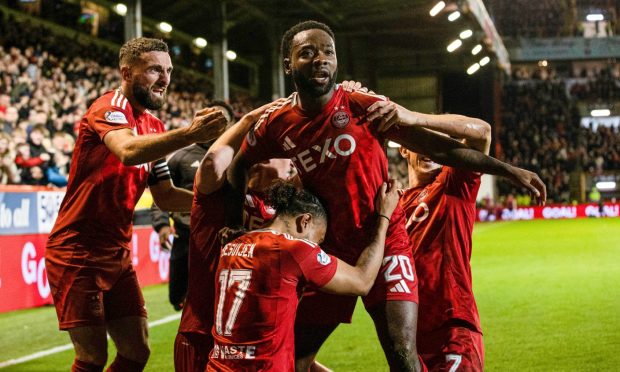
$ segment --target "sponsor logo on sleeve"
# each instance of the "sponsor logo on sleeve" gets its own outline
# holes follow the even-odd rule
[[[247,133],[246,138],[247,141],[250,146],[255,146],[257,142],[256,137],[254,133],[254,130],[252,129]]]
[[[331,257],[326,253],[322,250],[320,250],[320,251],[317,255],[317,260],[320,264],[325,265],[327,265],[331,263]]]
[[[104,114],[105,120],[111,123],[125,124],[129,123],[128,122],[124,114],[124,113],[117,111],[108,111]]]

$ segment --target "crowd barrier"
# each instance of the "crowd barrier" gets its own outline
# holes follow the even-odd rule
[[[15,310],[50,304],[52,300],[46,274],[44,254],[46,240],[53,226],[64,192],[50,190],[46,188],[2,187],[0,193],[0,313]],[[138,226],[133,229],[132,250],[132,261],[142,286],[166,282],[169,274],[169,253],[161,249],[157,233],[149,226]]]
[[[538,206],[530,207],[504,208],[492,208],[494,209],[480,208],[477,211],[477,220],[490,222],[495,221],[528,220],[541,219],[566,219],[585,218],[608,217],[620,217],[620,203],[607,203],[601,204],[589,203],[591,204]]]
[[[37,187],[10,187],[2,186],[0,192],[0,312],[34,307],[52,303],[45,267],[44,251],[47,238],[57,216],[64,192]],[[523,220],[598,217],[620,217],[620,203],[606,203],[600,206],[596,204],[583,204],[571,206],[556,206],[483,209],[477,209],[477,221]],[[133,231],[132,248],[133,264],[142,286],[166,282],[169,274],[169,253],[161,249],[157,233],[149,226],[136,226]]]

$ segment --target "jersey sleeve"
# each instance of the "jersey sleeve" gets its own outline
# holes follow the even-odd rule
[[[106,134],[114,130],[125,129],[131,129],[136,126],[133,122],[133,117],[126,105],[124,110],[122,104],[118,106],[109,103],[107,104],[101,104],[91,112],[88,119],[88,123],[90,127],[99,137],[102,141]],[[101,99],[106,99],[105,97]]]
[[[171,175],[167,161],[163,158],[153,163],[152,169],[148,176],[147,182],[148,186],[154,185],[161,181],[171,179]]]
[[[271,120],[270,115],[263,115],[253,127],[246,135],[240,148],[239,152],[244,155],[250,164],[254,164],[266,160],[274,158],[286,158],[274,138],[273,132],[277,123]]]
[[[350,93],[350,98],[352,103],[354,104],[355,108],[361,111],[361,113],[365,113],[368,108],[374,103],[378,101],[389,101],[388,97],[371,93],[362,92],[362,91],[357,90]]]
[[[293,259],[299,268],[306,282],[318,287],[322,287],[328,283],[335,275],[337,267],[337,258],[324,252],[318,245],[314,245],[308,242],[302,241],[296,241],[289,250]]]
[[[481,182],[481,173],[467,171],[450,167],[445,167],[446,177],[446,193],[468,202],[475,202]]]
[[[387,97],[370,93],[366,93],[358,90],[350,93],[351,109],[354,116],[358,116],[365,117],[367,113],[367,109],[374,103],[378,101],[390,101]],[[380,138],[384,135],[376,132],[376,121],[373,122],[366,122],[366,124],[374,134]]]

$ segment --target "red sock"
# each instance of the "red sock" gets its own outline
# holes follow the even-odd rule
[[[81,361],[76,358],[75,357],[71,370],[71,372],[103,372],[103,370],[105,366],[102,366],[82,361]]]
[[[128,359],[117,353],[116,357],[114,361],[108,368],[105,372],[141,372],[145,368],[146,362],[139,362]]]

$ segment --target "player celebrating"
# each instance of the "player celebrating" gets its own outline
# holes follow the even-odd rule
[[[143,298],[131,262],[130,242],[133,210],[148,181],[153,196],[161,209],[177,211],[190,209],[192,193],[172,186],[164,155],[195,142],[206,142],[216,137],[225,126],[225,120],[220,111],[205,110],[198,112],[190,126],[164,133],[164,125],[147,110],[159,109],[164,104],[172,67],[167,45],[158,39],[138,38],[126,42],[120,50],[119,61],[122,83],[119,89],[106,93],[95,101],[80,122],[79,133],[72,159],[69,182],[55,225],[48,240],[45,257],[47,273],[61,330],[68,331],[74,346],[76,357],[72,367],[72,371],[102,371],[107,360],[106,330],[115,343],[118,353],[109,371],[142,371],[149,356],[146,315]],[[158,160],[154,166],[148,163]]]
[[[354,263],[371,238],[371,226],[374,221],[374,196],[382,183],[388,179],[386,157],[381,144],[387,137],[447,164],[469,168],[478,171],[510,177],[533,190],[539,185],[536,174],[507,165],[454,141],[416,127],[388,128],[384,135],[379,134],[379,128],[366,118],[368,108],[383,97],[356,92],[349,93],[334,85],[337,63],[334,35],[327,25],[307,20],[285,32],[282,43],[285,73],[292,76],[297,90],[282,107],[269,110],[248,135],[228,175],[234,193],[229,210],[229,226],[240,227],[247,169],[252,164],[268,158],[291,158],[298,169],[304,186],[325,201],[330,219],[324,247],[327,252],[350,264]],[[396,208],[387,235],[383,272],[363,301],[375,323],[379,338],[392,370],[420,370],[415,344],[417,290],[402,208]],[[307,371],[320,346],[340,322],[349,322],[357,299],[351,297],[317,294],[304,295],[298,310],[296,332],[297,370]]]
[[[417,345],[421,356],[429,371],[483,371],[484,353],[480,323],[472,288],[470,260],[472,248],[472,232],[476,214],[475,202],[480,183],[480,174],[439,165],[428,158],[401,147],[400,152],[407,161],[409,174],[409,188],[402,193],[401,203],[408,217],[407,226],[413,251],[418,279],[420,303],[418,316]],[[378,102],[371,107],[371,112],[381,112],[384,118],[390,117],[393,122],[402,125],[418,125],[457,138],[462,138],[468,146],[488,155],[491,142],[491,126],[484,121],[455,115],[434,116],[408,112],[394,103]]]
[[[189,253],[188,289],[178,333],[175,342],[175,370],[179,372],[204,372],[209,354],[213,346],[211,331],[213,324],[215,297],[215,270],[218,264],[220,243],[217,235],[219,230],[225,226],[225,212],[226,207],[224,195],[227,189],[225,173],[245,134],[270,105],[266,105],[247,114],[236,124],[232,126],[213,143],[202,160],[196,174],[194,186],[194,199],[191,211]],[[262,164],[258,164],[251,170],[250,185],[244,207],[245,227],[254,228],[273,218],[274,210],[264,204],[262,191],[267,189],[273,179],[290,179],[291,162],[287,159],[276,159]]]
[[[217,237],[218,231],[225,226],[224,213],[226,207],[224,194],[227,190],[226,171],[246,134],[268,107],[283,105],[287,100],[281,99],[271,104],[259,108],[245,115],[238,123],[231,127],[212,144],[199,166],[194,186],[194,200],[191,216],[191,234],[189,254],[189,289],[175,343],[175,371],[180,372],[203,372],[213,345],[211,331],[213,324],[215,299],[214,295],[215,283],[215,271],[219,258],[220,243]],[[244,227],[251,230],[262,227],[273,218],[274,210],[265,204],[265,192],[275,179],[289,180],[294,179],[296,172],[289,159],[272,159],[266,162],[255,164],[250,170],[248,180],[248,191],[244,204]],[[359,89],[365,90],[359,82],[345,81],[341,85],[348,91]]]
[[[327,213],[316,196],[289,183],[275,184],[269,191],[268,200],[277,213],[274,219],[265,229],[253,231],[222,247],[216,278],[218,282],[215,292],[217,303],[213,333],[215,343],[209,359],[207,371],[294,371],[294,322],[298,296],[304,285],[309,284],[332,293],[351,295],[366,295],[372,286],[382,262],[386,234],[391,215],[398,203],[396,189],[392,180],[389,185],[383,184],[377,195],[375,225],[372,232],[373,238],[362,252],[354,267],[324,252],[317,244],[323,240],[327,227]]]

